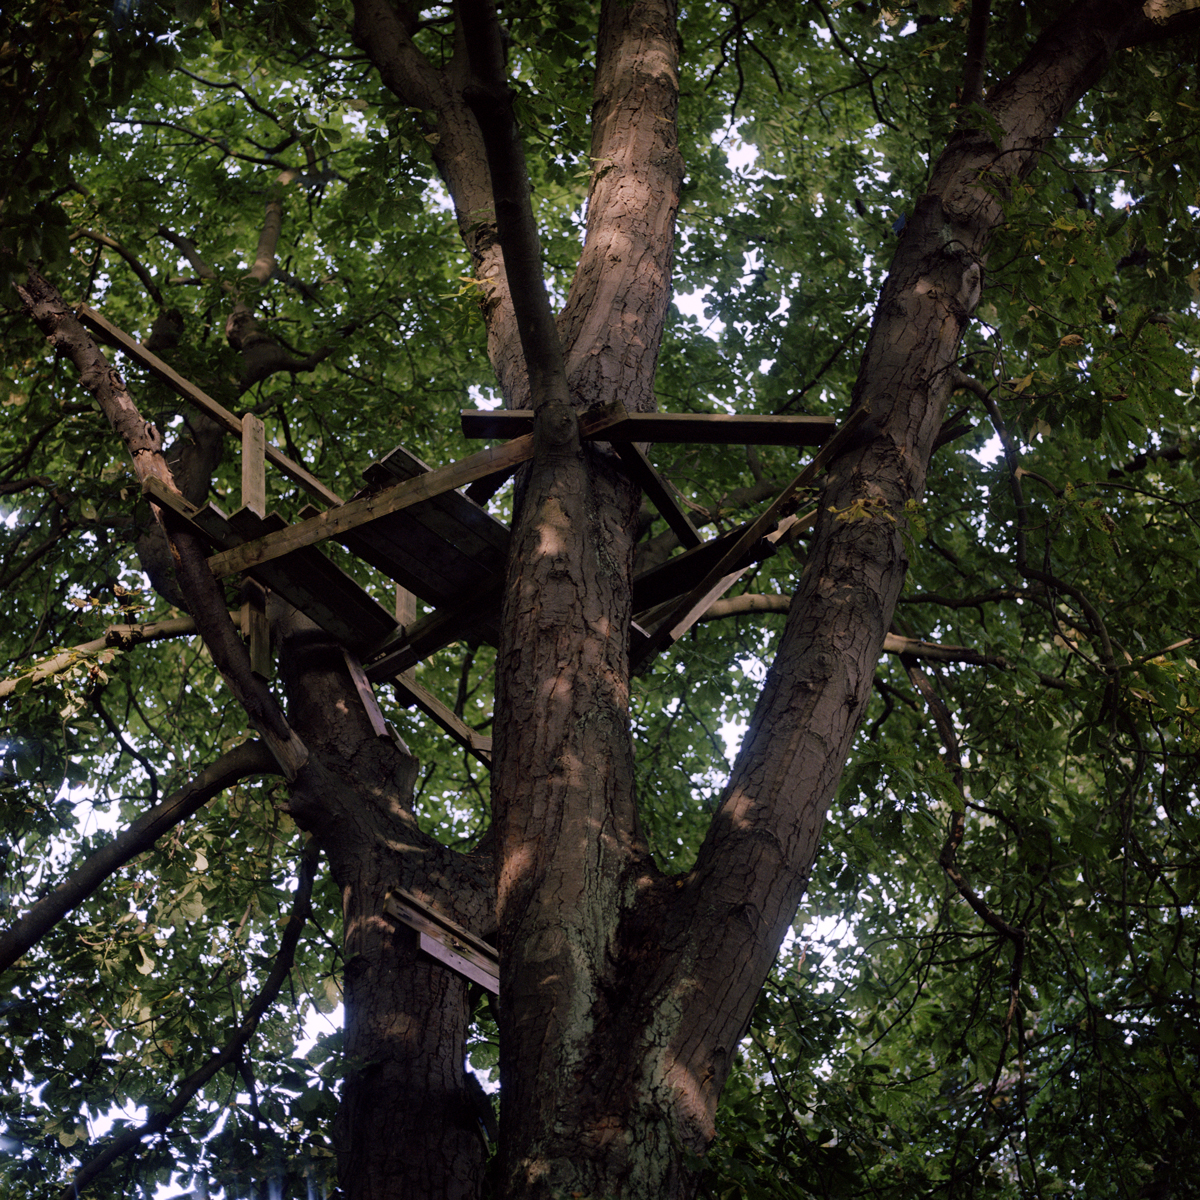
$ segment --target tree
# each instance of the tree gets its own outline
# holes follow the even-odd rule
[[[0,243],[7,267],[4,582],[11,612],[3,785],[13,921],[6,936],[9,1187],[114,1195],[124,1169],[143,1182],[195,1171],[235,1194],[320,1184],[334,1159],[345,1196],[684,1196],[752,1185],[767,1194],[1184,1194],[1195,1186],[1197,699],[1194,634],[1197,19],[1191,5],[1080,0],[1035,18],[1020,4],[698,6],[681,16],[667,0],[538,5],[409,7],[362,0],[351,7],[20,5],[2,19],[10,149]],[[421,663],[420,683],[455,702],[463,759],[420,722],[389,733],[361,674],[378,602],[314,623],[284,598],[217,582],[197,507],[238,491],[218,412],[187,405],[129,349],[119,371],[64,299],[90,304],[222,404],[249,445],[259,417],[303,487],[273,482],[272,503],[295,526],[311,493],[333,505],[397,441],[437,466],[465,456],[453,412],[487,398],[533,412],[528,465],[489,504],[512,528],[495,590],[438,603],[457,640]],[[726,535],[741,582],[676,648],[635,602],[634,578],[675,549],[687,522],[644,508],[631,452],[585,434],[621,410],[839,415],[843,425],[799,487],[784,449],[662,446],[656,464],[695,521],[721,530],[778,495],[768,523]],[[501,1002],[492,1007],[386,912],[396,887],[499,951]],[[852,921],[858,940],[818,973],[783,942],[811,879],[815,903]],[[498,1151],[488,1162],[487,1105],[464,1066],[468,1051],[502,1083]],[[296,1055],[303,1013],[341,1000],[345,1025]],[[147,1109],[93,1148],[87,1121],[127,1102]],[[229,615],[270,617],[275,674]],[[390,603],[390,581],[325,543],[352,580]],[[705,291],[709,327],[670,306],[672,289]],[[719,726],[748,726],[728,780]],[[87,814],[111,805],[128,827],[111,838]],[[798,510],[772,559],[760,536]],[[263,534],[262,513],[242,512],[228,527]],[[753,165],[731,166],[730,144],[754,148]],[[725,1134],[706,1163],[726,1090]]]

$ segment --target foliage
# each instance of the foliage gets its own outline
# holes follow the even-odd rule
[[[925,668],[953,718],[963,783],[903,659],[888,655],[834,809],[804,915],[816,922],[782,953],[729,1083],[705,1183],[709,1196],[1193,1195],[1198,1177],[1200,1024],[1195,913],[1200,877],[1200,713],[1196,360],[1200,290],[1200,71],[1194,41],[1128,52],[1083,101],[1038,170],[1006,204],[977,323],[967,338],[954,438],[936,453],[895,633],[984,655]],[[352,44],[348,6],[140,4],[120,29],[107,3],[8,5],[0,61],[9,147],[0,231],[5,272],[37,257],[63,291],[145,341],[163,312],[177,312],[182,335],[163,355],[228,408],[262,416],[270,439],[347,496],[368,464],[400,442],[433,465],[465,455],[456,412],[493,397],[475,286],[417,114],[399,107]],[[839,414],[847,406],[873,300],[929,164],[958,122],[967,12],[960,3],[824,4],[690,5],[686,9],[680,133],[687,167],[675,289],[700,301],[674,310],[655,387],[667,411]],[[15,917],[94,846],[247,736],[199,642],[183,638],[107,653],[35,682],[32,665],[121,621],[177,616],[144,577],[137,544],[150,519],[118,444],[9,295],[4,320],[0,476],[5,675],[25,678],[0,713],[5,912]],[[290,902],[300,837],[268,785],[232,788],[110,880],[8,972],[0,1066],[0,1195],[50,1195],[116,1113],[151,1112],[229,1034],[270,968]],[[115,1176],[109,1195],[196,1172],[233,1197],[327,1183],[338,1081],[338,895],[324,887],[287,988],[243,1061]],[[780,618],[756,615],[703,623],[636,683],[634,714],[643,819],[663,866],[689,866],[728,768],[725,729],[747,723]],[[592,5],[503,4],[549,278],[561,297],[575,263],[586,183],[594,27]],[[662,446],[653,460],[712,529],[728,529],[797,469],[786,451]],[[426,722],[381,701],[423,765],[418,810],[427,830],[458,846],[486,829],[488,775]],[[420,665],[417,677],[481,733],[491,726],[491,647],[458,644]],[[312,370],[276,373],[244,390],[224,324],[236,299],[296,358],[331,349]],[[990,70],[1000,78],[1029,46],[1032,5],[993,4]],[[180,440],[193,417],[167,389],[116,357],[145,413]],[[1006,937],[963,901],[940,864],[955,811],[966,817],[956,865],[987,909],[1023,935]],[[746,574],[739,591],[789,595],[805,555],[802,541]],[[249,276],[267,203],[286,211],[277,272],[261,286]],[[239,460],[231,448],[213,475],[210,498],[236,509]],[[276,475],[270,503],[291,519],[306,499]],[[435,7],[417,37],[433,56],[450,32]],[[495,1066],[494,1027],[483,1013],[473,1063]],[[390,606],[390,584],[347,559],[343,564]]]

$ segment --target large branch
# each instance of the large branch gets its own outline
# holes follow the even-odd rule
[[[295,779],[309,757],[306,749],[292,731],[264,681],[253,673],[247,651],[230,619],[221,587],[208,569],[205,548],[199,539],[170,514],[152,505],[168,537],[175,560],[176,575],[198,629],[219,671],[255,728],[271,748],[286,778]],[[96,401],[128,449],[137,480],[157,479],[173,492],[178,491],[162,450],[162,438],[155,426],[142,418],[120,374],[108,364],[106,358],[52,285],[31,268],[25,285],[16,287],[26,310],[57,351],[70,358],[80,373],[80,382]]]
[[[33,669],[20,676],[0,681],[0,700],[13,694],[25,680],[29,680],[27,687],[35,685],[69,668],[84,659],[107,649],[126,649],[143,642],[188,635],[196,632],[195,621],[189,616],[149,623],[112,625],[106,629],[103,637],[71,647],[39,662]]]
[[[1068,111],[1100,75],[1142,12],[1133,0],[1082,0],[1040,38],[1015,73],[991,92],[986,102],[1000,145],[987,132],[966,130],[955,135],[933,168],[928,192],[918,200],[882,291],[854,394],[856,406],[869,411],[872,433],[831,465],[807,563],[780,647],[722,802],[683,895],[688,948],[679,973],[689,982],[673,1050],[681,1059],[675,1075],[682,1087],[684,1063],[706,1052],[717,1065],[713,1077],[685,1096],[682,1136],[702,1142],[712,1131],[712,1116],[725,1068],[806,885],[826,813],[865,707],[908,564],[901,535],[909,504],[921,500],[932,449],[949,399],[961,338],[979,300],[984,259],[992,232],[1003,219],[1003,197],[1030,169]]]
[[[674,0],[605,0],[601,9],[592,128],[592,176],[588,195],[586,241],[560,324],[571,388],[584,406],[616,394],[632,410],[650,410],[656,406],[653,390],[654,368],[670,301],[675,222],[683,176],[677,133],[679,43]]]
[[[220,792],[244,778],[253,775],[273,773],[277,770],[273,757],[261,742],[247,742],[226,753],[217,762],[206,768],[184,787],[135,820],[111,841],[92,854],[49,894],[40,900],[0,936],[0,972],[6,970],[68,913],[89,896],[123,865],[152,846],[165,833],[184,821]]]
[[[311,893],[320,851],[315,841],[310,839],[301,858],[294,901],[271,972],[259,993],[249,1007],[243,1020],[224,1047],[208,1059],[203,1065],[180,1083],[169,1103],[157,1111],[141,1125],[128,1128],[110,1141],[107,1146],[79,1169],[70,1183],[60,1194],[59,1200],[78,1200],[81,1190],[116,1160],[136,1147],[144,1138],[164,1131],[184,1110],[201,1088],[224,1068],[238,1061],[263,1016],[274,1001],[291,971],[297,946],[310,912]]]
[[[453,200],[460,235],[472,259],[488,333],[488,355],[509,407],[528,407],[528,381],[493,211],[492,188],[480,129],[462,94],[470,79],[465,47],[460,43],[442,70],[435,69],[411,40],[414,24],[402,9],[386,0],[354,0],[354,39],[380,73],[384,85],[404,104],[434,118],[426,124],[433,160]]]
[[[569,406],[570,400],[561,345],[545,285],[539,237],[532,208],[526,164],[513,111],[498,20],[490,0],[459,0],[458,10],[473,78],[463,93],[479,124],[491,179],[497,232],[504,255],[504,266],[529,383],[532,409],[540,416],[549,404]]]

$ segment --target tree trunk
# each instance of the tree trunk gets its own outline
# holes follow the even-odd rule
[[[306,735],[318,764],[292,791],[291,814],[322,844],[343,900],[345,1082],[336,1135],[341,1183],[348,1200],[466,1200],[479,1194],[486,1151],[474,1103],[477,1091],[465,1074],[465,1044],[470,1015],[466,980],[420,951],[416,933],[383,914],[387,892],[396,885],[422,893],[458,923],[486,935],[492,914],[490,865],[484,855],[476,862],[452,852],[419,831],[410,810],[417,763],[389,738],[378,736],[349,675],[342,651],[306,621],[288,610],[274,619],[291,722]]]

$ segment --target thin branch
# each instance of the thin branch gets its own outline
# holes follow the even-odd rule
[[[169,1104],[140,1125],[125,1130],[77,1171],[72,1181],[60,1194],[59,1200],[77,1200],[79,1192],[114,1162],[133,1149],[146,1137],[161,1133],[180,1115],[202,1087],[227,1066],[238,1061],[263,1016],[274,1001],[292,969],[297,945],[309,914],[312,888],[320,852],[314,840],[309,839],[301,858],[296,892],[292,908],[271,973],[240,1024],[224,1047],[181,1083]]]
[[[121,243],[106,235],[90,229],[80,228],[75,231],[71,238],[86,238],[102,246],[113,250],[129,265],[143,285],[155,304],[161,308],[165,304],[162,294],[149,271],[139,259]]]
[[[25,678],[32,676],[31,687],[78,663],[81,659],[109,648],[128,649],[143,642],[193,634],[197,631],[193,617],[188,616],[151,623],[111,625],[106,629],[103,637],[74,646],[40,662],[32,671],[16,678],[0,680],[0,699],[11,695]]]
[[[43,937],[55,924],[92,894],[120,867],[155,844],[158,838],[185,820],[221,791],[247,776],[276,773],[278,769],[272,756],[262,742],[244,743],[225,754],[217,762],[206,768],[184,787],[138,818],[110,842],[93,853],[48,895],[40,900],[0,936],[0,972],[6,970]]]
[[[1050,572],[1033,567],[1029,564],[1027,555],[1026,520],[1028,506],[1020,480],[1025,471],[1021,467],[1016,445],[992,397],[989,392],[983,398],[994,428],[1001,442],[1009,472],[1010,488],[1014,497],[1015,513],[1014,532],[1018,570],[1027,578],[1075,599],[1093,632],[1100,639],[1103,667],[1111,672],[1116,669],[1116,655],[1103,618],[1085,592]]]
[[[993,666],[1006,669],[1011,665],[1003,656],[986,654],[964,647],[933,643],[889,633],[885,636],[883,650],[888,653],[907,655],[932,661],[955,662]],[[786,614],[790,608],[790,598],[786,595],[746,593],[738,596],[714,602],[698,621],[703,622],[756,613]]]
[[[957,864],[957,852],[965,834],[965,792],[960,748],[954,722],[949,710],[929,678],[910,655],[901,659],[911,681],[925,700],[945,749],[955,787],[964,800],[964,807],[952,813],[949,830],[939,857],[939,863],[958,892],[980,919],[1020,947],[1027,937],[1026,931],[1007,922],[990,908],[982,898],[968,883]]]
[[[192,267],[203,280],[216,278],[216,271],[200,255],[197,247],[192,239],[177,233],[165,226],[159,226],[157,230],[158,235],[171,243],[185,256]]]

